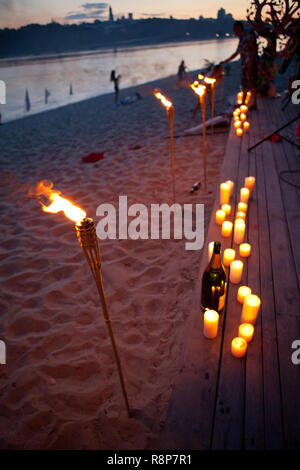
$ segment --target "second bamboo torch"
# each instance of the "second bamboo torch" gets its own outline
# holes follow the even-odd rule
[[[170,145],[171,153],[171,166],[172,182],[173,200],[174,204],[176,202],[175,179],[175,163],[174,140],[174,107],[172,103],[159,91],[155,90],[154,94],[156,98],[160,100],[165,107],[167,111],[168,120],[170,131],[170,137],[171,147]]]

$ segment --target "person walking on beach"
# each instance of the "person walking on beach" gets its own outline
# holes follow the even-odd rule
[[[234,24],[233,29],[235,35],[239,37],[239,44],[235,53],[226,60],[221,62],[219,65],[223,65],[228,63],[235,59],[240,53],[242,70],[242,87],[244,91],[251,91],[252,97],[252,103],[249,109],[256,109],[257,72],[258,62],[258,56],[256,38],[253,30],[246,30],[242,22],[237,20]]]
[[[177,88],[181,88],[185,79],[186,73],[186,67],[184,61],[185,60],[182,60],[179,66],[177,75],[178,77]]]
[[[116,76],[115,70],[112,70],[111,73],[110,81],[114,83],[115,95],[115,104],[118,104],[119,102],[119,83],[121,76],[121,75]]]

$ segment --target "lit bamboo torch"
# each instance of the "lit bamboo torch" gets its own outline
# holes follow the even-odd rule
[[[211,120],[212,118],[211,127],[212,135],[214,131],[214,123],[213,123],[215,108],[215,95],[216,83],[216,79],[214,78],[205,77],[204,82],[208,85],[210,86],[210,96],[211,116]]]
[[[81,209],[73,204],[68,200],[62,197],[58,191],[52,190],[53,184],[41,181],[36,188],[35,194],[41,199],[47,200],[50,204],[46,206],[42,203],[42,208],[44,212],[53,213],[57,213],[63,211],[66,217],[75,222],[77,237],[90,268],[95,281],[101,302],[105,322],[107,326],[114,354],[119,376],[123,396],[125,401],[126,407],[129,417],[131,416],[129,405],[120,359],[114,335],[105,294],[103,284],[101,268],[101,260],[100,251],[97,238],[95,226],[93,219],[86,217],[86,213]]]
[[[194,92],[198,95],[201,107],[202,113],[202,132],[203,140],[202,138],[203,156],[203,163],[204,183],[204,187],[206,190],[206,113],[206,88],[204,85],[200,85],[198,81],[194,81],[194,83],[190,85]]]
[[[175,164],[174,141],[174,107],[172,103],[159,91],[155,90],[154,94],[157,99],[159,99],[166,108],[167,112],[169,126],[170,130],[171,154],[171,166],[172,184],[173,196],[173,200],[174,204],[176,202],[175,179]]]

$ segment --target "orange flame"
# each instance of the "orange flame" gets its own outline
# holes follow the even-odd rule
[[[202,74],[198,74],[198,78],[199,80],[203,80],[204,79],[204,75]]]
[[[172,102],[169,101],[161,92],[157,91],[155,91],[154,94],[157,99],[159,99],[166,108],[169,109],[172,107]]]
[[[73,221],[78,223],[86,217],[86,213],[81,209],[73,204],[67,199],[61,196],[59,192],[52,190],[53,183],[49,183],[42,181],[37,185],[36,192],[36,196],[45,196],[52,203],[46,207],[41,201],[42,207],[42,211],[50,213],[57,213],[63,211],[66,217]]]
[[[212,85],[214,85],[216,81],[216,80],[215,78],[205,77],[204,79],[205,83]]]
[[[204,95],[206,91],[206,87],[204,85],[200,85],[198,81],[194,81],[194,83],[190,85],[194,92],[200,96],[200,97],[204,96]]]

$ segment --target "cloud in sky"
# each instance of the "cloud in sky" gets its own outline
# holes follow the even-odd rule
[[[69,12],[64,18],[64,20],[69,21],[83,20],[96,19],[107,19],[107,10],[109,5],[106,3],[85,3],[80,6],[80,10],[75,12]]]

